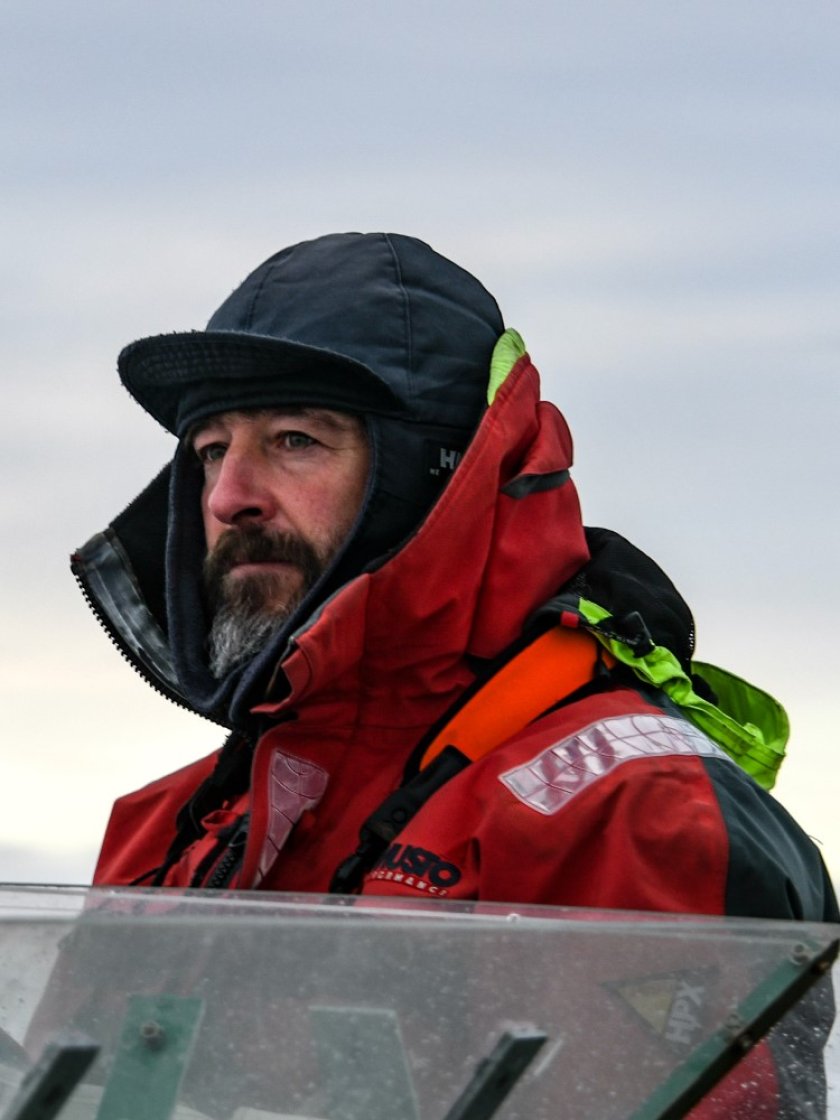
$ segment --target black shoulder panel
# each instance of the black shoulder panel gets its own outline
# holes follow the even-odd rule
[[[837,903],[827,872],[817,847],[781,805],[728,759],[706,759],[704,765],[713,784],[728,831],[730,849],[726,891],[726,915],[786,920],[840,921]]]

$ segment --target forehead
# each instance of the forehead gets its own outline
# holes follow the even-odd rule
[[[190,430],[187,437],[189,442],[193,442],[205,432],[222,428],[229,428],[240,424],[295,421],[323,427],[337,434],[347,434],[364,437],[364,428],[361,418],[355,414],[311,406],[282,406],[282,407],[247,410],[233,410],[213,415],[197,422]]]

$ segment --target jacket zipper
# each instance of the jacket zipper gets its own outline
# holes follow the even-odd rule
[[[202,889],[216,890],[228,886],[235,873],[241,865],[248,836],[249,814],[245,813],[241,818],[215,868],[205,883],[200,885]]]
[[[71,569],[87,605],[110,641],[122,657],[132,668],[154,691],[182,709],[229,730],[228,726],[220,720],[203,714],[188,704],[179,693],[167,686],[138,660],[133,652],[126,644],[100,609],[84,575],[82,570],[84,562],[79,557],[77,553],[71,557]]]

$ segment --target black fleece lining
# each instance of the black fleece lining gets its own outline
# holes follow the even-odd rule
[[[132,572],[147,606],[163,631],[167,632],[164,555],[167,527],[167,508],[171,464],[167,465],[139,496],[113,521],[111,526],[129,560]]]

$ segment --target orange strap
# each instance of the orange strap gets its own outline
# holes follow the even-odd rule
[[[421,771],[447,746],[454,746],[473,762],[512,736],[553,705],[592,680],[599,660],[611,667],[615,661],[588,632],[557,626],[542,635],[518,654],[487,682],[449,721],[428,747],[420,764]]]

